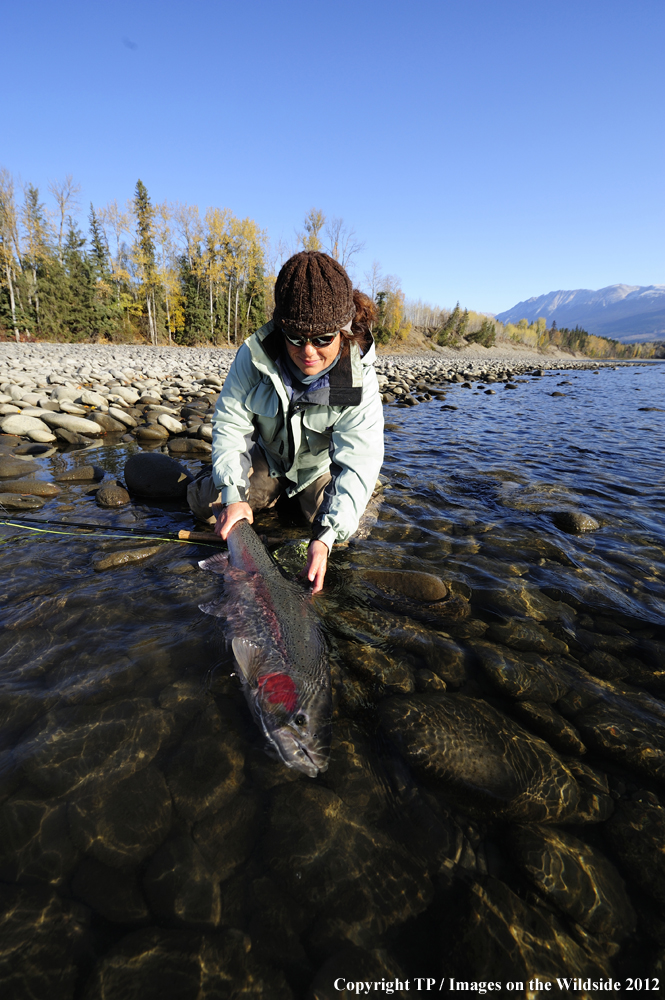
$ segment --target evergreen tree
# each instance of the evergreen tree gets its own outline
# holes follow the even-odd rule
[[[84,252],[86,241],[85,237],[73,220],[69,217],[67,235],[63,251],[63,258],[67,276],[67,313],[66,324],[71,342],[94,339],[97,334],[96,280],[94,263]]]
[[[184,345],[191,345],[209,338],[209,318],[206,294],[202,288],[199,276],[201,272],[199,259],[201,254],[200,247],[195,258],[190,262],[186,255],[180,256],[180,276],[182,301],[183,323],[182,327],[176,330],[174,339],[177,344]]]
[[[137,242],[135,248],[136,261],[142,281],[148,316],[148,325],[150,338],[153,345],[157,345],[157,324],[155,294],[156,284],[156,274],[154,228],[154,209],[151,203],[147,190],[140,178],[136,185],[134,204],[134,209],[137,221]]]
[[[49,319],[40,315],[41,302],[38,281],[38,271],[43,269],[53,257],[51,242],[51,236],[44,206],[39,199],[39,190],[33,184],[27,184],[24,189],[24,202],[22,216],[24,235],[24,250],[21,265],[22,274],[19,289],[22,298],[28,302],[23,307],[27,335],[40,331],[42,320],[48,325]]]
[[[480,329],[466,335],[466,340],[471,343],[478,343],[485,347],[489,347],[493,346],[496,340],[496,328],[494,323],[489,317],[485,317],[482,322]]]
[[[91,259],[98,275],[102,279],[107,278],[110,272],[109,265],[109,254],[99,221],[91,202],[89,215]]]

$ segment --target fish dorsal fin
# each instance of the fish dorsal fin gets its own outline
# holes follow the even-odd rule
[[[232,639],[232,649],[241,673],[243,677],[248,683],[252,683],[261,664],[263,659],[262,652],[259,647],[248,641],[242,638],[236,637]]]

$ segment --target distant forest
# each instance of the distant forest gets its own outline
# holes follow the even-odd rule
[[[6,170],[0,171],[0,336],[17,340],[124,342],[145,340],[154,344],[235,346],[272,316],[274,280],[281,263],[299,248],[327,251],[349,269],[362,245],[341,218],[327,218],[321,210],[311,208],[292,244],[271,244],[266,233],[250,218],[239,219],[227,208],[208,208],[202,215],[196,205],[177,203],[153,204],[145,184],[138,179],[133,197],[123,208],[115,200],[102,207],[90,204],[85,225],[81,229],[78,200],[79,188],[71,176],[48,185],[53,207],[47,208],[34,184],[23,185],[18,198],[12,175]],[[366,278],[378,307],[377,338],[386,342],[409,331],[404,312],[405,297],[396,278],[383,274],[377,262]]]
[[[37,188],[28,182],[18,191],[11,174],[0,169],[0,339],[72,342],[148,342],[154,344],[237,346],[272,315],[274,281],[282,261],[299,249],[324,250],[346,267],[355,280],[354,257],[365,246],[342,218],[327,217],[320,209],[310,208],[292,243],[275,242],[250,218],[239,219],[228,208],[208,208],[202,214],[196,205],[166,202],[154,205],[145,184],[138,179],[133,196],[123,207],[115,200],[103,206],[89,205],[86,222],[82,222],[78,197],[80,189],[71,176],[49,184],[50,208],[45,205]],[[503,325],[492,318],[456,306],[452,311],[406,299],[398,277],[384,274],[377,260],[358,284],[376,302],[378,319],[372,330],[378,343],[386,346],[407,340],[413,329],[429,338],[434,345],[459,347],[472,342],[488,347],[506,340],[541,349],[551,345],[596,357],[653,356],[653,345],[627,345],[590,335],[584,330],[547,329],[545,320]]]
[[[630,358],[663,356],[663,345],[651,343],[625,344],[613,339],[595,336],[578,326],[572,329],[564,327],[558,328],[555,322],[548,328],[545,318],[541,318],[530,324],[526,318],[516,323],[503,324],[492,317],[466,309],[462,311],[458,303],[452,311],[430,306],[421,302],[406,301],[405,316],[414,328],[422,333],[438,346],[458,347],[474,343],[489,347],[506,342],[545,351],[550,347],[595,358]]]

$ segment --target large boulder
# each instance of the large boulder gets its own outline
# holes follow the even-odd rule
[[[507,839],[513,859],[539,893],[562,912],[591,933],[615,941],[621,941],[635,929],[635,915],[623,881],[615,867],[598,849],[587,844],[567,832],[544,826],[526,826],[512,829]]]
[[[15,759],[30,782],[49,794],[65,795],[77,789],[100,783],[106,785],[111,781],[126,778],[147,766],[155,756],[170,730],[168,714],[153,707],[151,700],[135,698],[109,703],[105,705],[77,706],[54,710],[44,715],[26,734],[14,752]]]
[[[446,938],[441,945],[450,949],[448,967],[459,979],[527,981],[537,978],[543,982],[556,983],[557,977],[606,978],[610,971],[604,954],[592,955],[571,936],[563,922],[545,908],[529,904],[516,895],[507,885],[495,878],[487,878],[482,885],[477,883],[470,886],[456,911],[452,947]]]
[[[72,838],[77,846],[107,866],[122,868],[138,864],[157,849],[165,839],[170,829],[172,809],[171,797],[162,773],[151,764],[147,767],[115,783],[105,783],[75,798],[68,806],[68,820]]]
[[[102,434],[102,428],[94,420],[90,420],[83,417],[65,413],[57,413],[45,410],[42,420],[51,427],[62,429],[72,432],[92,436],[97,436]]]
[[[580,818],[585,796],[569,767],[547,743],[523,729],[503,714],[484,702],[463,695],[446,693],[391,698],[381,703],[379,710],[384,730],[397,742],[409,763],[433,782],[443,787],[451,799],[471,813],[488,818],[556,823]]]
[[[40,431],[46,434],[50,433],[48,428],[42,420],[36,417],[28,415],[10,414],[2,419],[0,426],[4,433],[13,434],[23,436],[33,432]]]
[[[157,452],[141,452],[130,457],[125,465],[124,476],[127,487],[131,494],[159,499],[185,499],[187,491],[187,485],[193,480],[185,466],[167,456]]]

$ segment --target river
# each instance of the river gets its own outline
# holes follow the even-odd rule
[[[268,757],[249,713],[217,624],[198,607],[219,596],[220,579],[197,568],[211,547],[151,541],[150,534],[194,527],[183,505],[142,501],[116,512],[96,506],[93,483],[67,483],[34,517],[61,523],[43,532],[0,526],[2,592],[0,797],[0,981],[8,997],[98,998],[351,997],[362,992],[346,983],[375,982],[410,997],[428,977],[449,993],[453,982],[514,984],[514,995],[530,996],[529,980],[581,976],[590,986],[557,990],[557,996],[604,996],[592,983],[638,979],[655,995],[665,984],[665,635],[665,364],[521,377],[516,390],[448,387],[446,399],[386,408],[385,484],[370,537],[333,551],[325,591],[315,601],[329,638],[335,699],[331,767],[314,781]],[[85,460],[120,478],[136,443],[113,443],[39,458],[37,476],[49,480]],[[286,569],[296,569],[303,527],[288,509],[261,514],[256,524]],[[442,580],[452,601],[448,610],[419,600],[423,572]],[[145,545],[152,550],[144,560],[103,568],[103,557]],[[68,521],[110,526],[144,541],[66,527]]]

